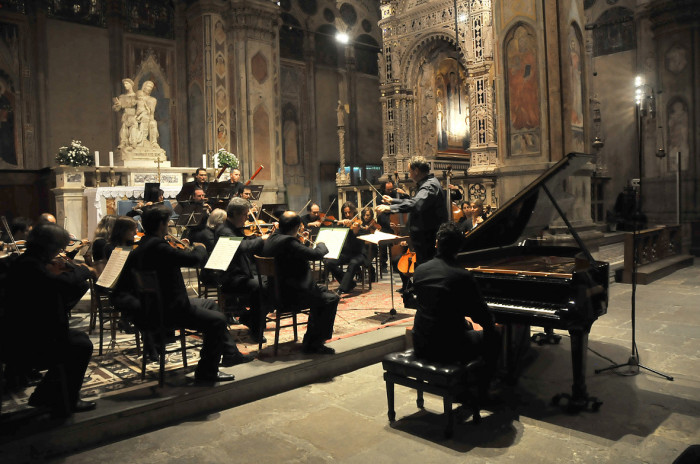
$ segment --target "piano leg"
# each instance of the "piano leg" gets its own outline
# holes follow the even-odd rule
[[[572,395],[561,393],[553,397],[552,402],[555,405],[559,404],[561,399],[567,399],[567,404],[565,405],[567,412],[574,413],[589,409],[595,413],[603,403],[595,397],[588,396],[585,378],[587,354],[588,338],[590,327],[585,328],[577,328],[569,330],[571,341],[571,356],[573,375]]]

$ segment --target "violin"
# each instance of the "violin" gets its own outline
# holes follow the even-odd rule
[[[382,227],[374,220],[376,219],[372,219],[367,223],[362,222],[359,227],[360,231],[366,234],[369,233],[369,234],[373,233],[382,229]]]
[[[182,240],[180,240],[173,236],[168,234],[164,236],[164,238],[169,245],[174,248],[183,250],[189,248],[189,241],[186,242]]]

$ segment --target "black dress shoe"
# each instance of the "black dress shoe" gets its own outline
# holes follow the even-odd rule
[[[72,408],[73,412],[84,412],[88,411],[93,410],[96,408],[96,402],[92,401],[86,401],[81,399],[80,398]]]
[[[232,381],[236,378],[233,374],[230,374],[219,371],[207,374],[195,373],[195,382],[210,383]]]
[[[232,355],[226,355],[222,356],[221,365],[225,367],[230,367],[235,365],[247,363],[252,361],[256,358],[251,355],[247,355],[240,353]]]
[[[302,350],[304,353],[311,354],[326,354],[330,355],[335,354],[335,350],[329,346],[323,345],[305,345]]]

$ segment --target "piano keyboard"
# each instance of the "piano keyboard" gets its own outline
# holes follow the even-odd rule
[[[495,312],[504,313],[509,313],[521,315],[529,315],[557,320],[561,319],[560,313],[567,310],[560,305],[541,303],[534,305],[529,305],[525,302],[516,300],[502,299],[492,299],[486,298],[486,302],[489,309]]]

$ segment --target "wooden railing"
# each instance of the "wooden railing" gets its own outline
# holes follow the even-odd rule
[[[681,254],[681,230],[679,225],[667,226],[657,227],[640,231],[636,234],[632,233],[625,234],[624,251],[624,268],[625,272],[632,272],[634,264],[635,238],[637,243],[637,248],[639,255],[639,266],[643,266],[669,257]]]

